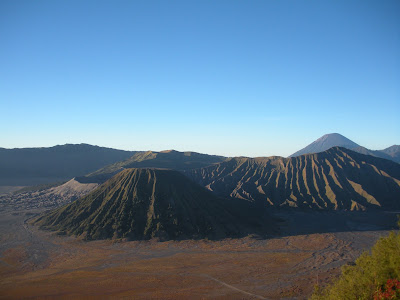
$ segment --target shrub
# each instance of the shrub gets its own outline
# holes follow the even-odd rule
[[[388,279],[384,288],[381,288],[377,291],[376,292],[374,296],[374,300],[398,299],[400,299],[400,281],[396,279]]]
[[[400,299],[400,233],[392,232],[388,236],[378,240],[371,250],[371,253],[365,252],[358,258],[353,266],[347,265],[343,266],[341,276],[332,284],[324,289],[320,287],[316,287],[311,299],[387,299]]]

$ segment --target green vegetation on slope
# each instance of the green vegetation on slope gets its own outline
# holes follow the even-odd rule
[[[304,155],[292,158],[274,157],[249,158],[239,157],[229,159],[221,163],[199,169],[187,171],[186,174],[196,182],[223,197],[232,197],[257,202],[261,202],[274,207],[288,207],[336,210],[363,210],[371,208],[376,209],[382,208],[387,209],[400,208],[400,165],[391,161],[357,153],[344,148],[335,147],[321,153]]]
[[[358,299],[400,299],[400,233],[392,232],[388,237],[382,238],[375,244],[370,253],[366,252],[361,255],[356,261],[354,266],[348,265],[342,266],[342,276],[335,282],[323,290],[317,286],[311,299],[317,300]]]
[[[134,240],[147,239],[157,237],[163,239],[204,238],[219,238],[229,236],[237,236],[246,233],[248,228],[257,225],[255,213],[246,215],[247,220],[236,216],[234,208],[228,208],[224,200],[216,198],[213,194],[190,180],[178,171],[150,169],[126,169],[83,198],[39,218],[35,222],[44,229],[57,230],[66,234],[81,236],[87,240],[115,238],[125,238]],[[247,210],[240,208],[243,213],[251,212],[251,209]],[[261,214],[257,208],[257,214]]]

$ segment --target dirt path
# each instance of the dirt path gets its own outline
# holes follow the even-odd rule
[[[268,299],[262,296],[253,294],[235,287],[222,281],[215,278],[209,275],[205,274],[203,274],[204,276],[213,280],[231,289],[239,292],[249,296],[254,297],[258,299]]]

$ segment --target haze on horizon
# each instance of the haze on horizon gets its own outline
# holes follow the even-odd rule
[[[249,2],[229,1],[204,2],[164,1],[7,1],[0,2],[0,92],[1,126],[0,147],[42,147],[68,143],[84,143],[128,150],[161,150],[172,149],[230,156],[288,156],[325,134],[336,132],[369,149],[382,149],[400,142],[400,1],[253,1]]]

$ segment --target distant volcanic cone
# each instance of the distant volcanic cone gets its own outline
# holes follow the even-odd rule
[[[327,150],[333,147],[343,147],[349,149],[353,149],[359,147],[359,145],[340,134],[336,133],[332,133],[330,134],[326,134],[304,148],[296,152],[288,157],[295,157],[306,154],[315,153],[319,153]]]

